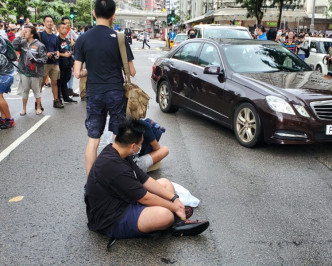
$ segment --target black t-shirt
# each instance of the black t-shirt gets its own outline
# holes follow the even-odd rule
[[[134,163],[130,157],[122,159],[116,149],[115,150],[111,144],[104,148],[96,160],[90,171],[86,188],[86,210],[88,218],[88,226],[90,230],[106,234],[112,231],[115,226],[116,226],[131,204],[136,204],[138,200],[142,198],[147,192],[143,185],[149,177]]]
[[[58,49],[60,53],[71,52],[71,50],[70,41],[67,39],[62,39],[59,35],[58,40]],[[66,57],[60,56],[59,59],[59,67],[62,68],[71,68],[73,64],[73,60],[72,57]]]
[[[85,62],[88,73],[86,88],[86,96],[88,97],[92,95],[101,94],[111,90],[123,90],[122,60],[121,57],[118,42],[117,35],[115,31],[107,26],[97,25],[79,37],[75,45],[75,60]],[[134,58],[130,47],[127,41],[125,41],[127,53],[128,61],[132,61]]]
[[[40,33],[41,41],[45,46],[47,52],[54,52],[58,51],[58,36],[52,33],[53,34],[49,34],[45,31],[44,31]],[[46,64],[58,64],[58,60],[53,60],[49,58]]]

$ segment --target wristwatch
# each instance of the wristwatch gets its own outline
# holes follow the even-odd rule
[[[171,202],[175,203],[173,202],[178,198],[180,197],[176,194],[174,194],[173,199],[172,197]]]

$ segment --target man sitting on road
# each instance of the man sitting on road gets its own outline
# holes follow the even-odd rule
[[[197,222],[186,220],[186,208],[181,202],[175,193],[172,183],[168,180],[163,178],[156,181],[141,170],[132,160],[132,155],[137,154],[140,150],[143,140],[144,125],[138,120],[127,119],[119,125],[118,132],[114,143],[105,147],[96,160],[91,169],[86,186],[86,191],[85,198],[88,221],[88,226],[90,230],[101,233],[113,238],[129,238],[145,236],[152,232],[172,228],[172,235],[177,236],[198,235],[207,229],[209,225],[209,221]]]

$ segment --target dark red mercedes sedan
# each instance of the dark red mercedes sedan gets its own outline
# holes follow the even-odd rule
[[[254,40],[238,40],[223,39],[219,41],[204,39],[193,39],[183,43],[163,57],[157,59],[153,67],[151,80],[153,89],[156,93],[156,100],[163,112],[176,112],[179,107],[188,109],[233,129],[236,137],[240,144],[247,147],[253,147],[261,141],[269,143],[290,144],[304,144],[318,142],[332,142],[332,81],[323,77],[320,73],[314,71],[302,60],[281,45],[274,42]]]

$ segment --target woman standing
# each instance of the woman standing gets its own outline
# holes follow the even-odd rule
[[[41,102],[41,85],[44,69],[44,65],[47,61],[47,54],[45,46],[39,41],[40,39],[35,27],[31,26],[25,26],[20,36],[13,41],[13,45],[16,51],[21,51],[21,53],[18,67],[21,71],[20,75],[22,83],[23,91],[23,109],[20,114],[22,116],[26,115],[26,107],[29,96],[30,88],[32,90],[36,99],[37,106],[36,110],[36,114],[39,115],[42,113]]]

